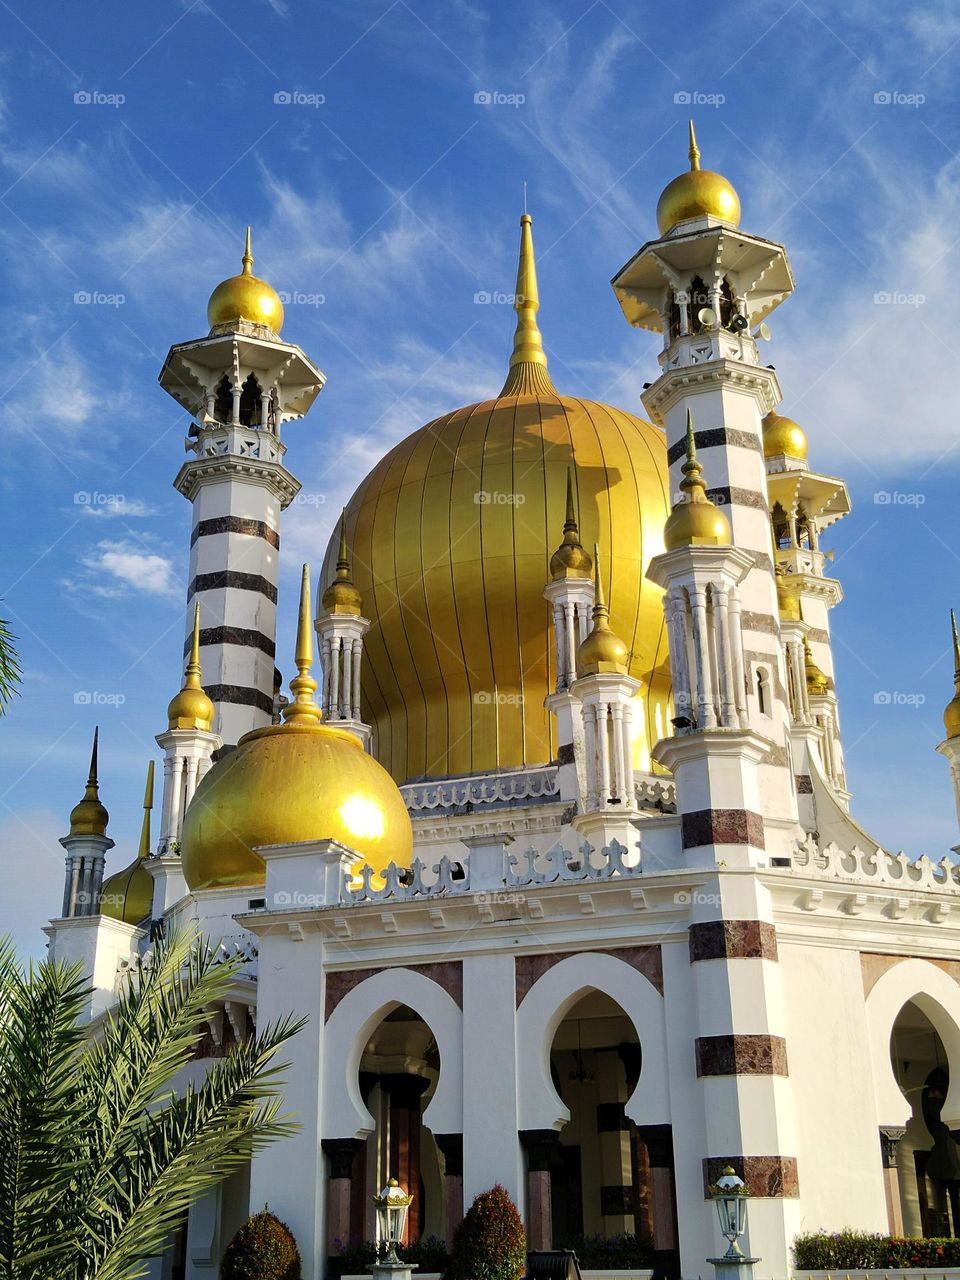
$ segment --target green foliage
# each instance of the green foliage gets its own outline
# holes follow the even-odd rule
[[[334,1240],[335,1253],[328,1260],[326,1273],[330,1280],[336,1280],[345,1275],[361,1275],[369,1272],[377,1258],[377,1245],[370,1240],[345,1242]],[[419,1273],[445,1273],[450,1259],[444,1241],[432,1235],[411,1244],[399,1246],[397,1252],[400,1260],[418,1268]]]
[[[492,1189],[477,1196],[474,1202],[455,1232],[446,1280],[518,1280],[526,1270],[526,1239],[520,1215],[504,1188],[498,1183]]]
[[[653,1264],[653,1243],[647,1238],[629,1234],[606,1236],[598,1234],[587,1236],[575,1236],[562,1246],[575,1252],[581,1269],[597,1270],[604,1269],[649,1269]]]
[[[798,1235],[793,1242],[794,1264],[798,1270],[846,1271],[960,1267],[960,1239],[915,1238],[911,1239],[868,1233],[846,1229],[839,1232],[815,1232]]]
[[[220,1280],[301,1280],[301,1258],[296,1242],[288,1227],[265,1209],[247,1220],[239,1229],[228,1246],[220,1267]]]
[[[205,1008],[228,997],[240,959],[217,964],[216,955],[180,934],[157,944],[151,961],[129,975],[116,1006],[99,1021],[95,1038],[81,1022],[91,994],[80,968],[47,961],[23,973],[8,947],[0,948],[0,1280],[131,1280],[146,1273],[146,1258],[161,1251],[193,1201],[248,1161],[253,1151],[296,1128],[280,1111],[278,1051],[300,1027],[288,1019],[235,1046],[229,1055],[213,1062],[203,1082],[172,1093],[173,1078],[191,1059],[206,1030]]]
[[[8,623],[0,618],[0,716],[6,711],[13,696],[19,693],[19,687],[23,677],[15,642],[16,637],[10,632]]]
[[[401,1260],[414,1266],[422,1273],[444,1273],[449,1263],[449,1256],[445,1242],[434,1235],[430,1235],[410,1244],[398,1247],[397,1253]]]

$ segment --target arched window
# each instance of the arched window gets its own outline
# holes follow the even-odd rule
[[[214,409],[215,416],[220,422],[227,423],[232,422],[233,406],[232,385],[225,374],[217,386]]]
[[[704,326],[699,319],[699,314],[701,310],[711,305],[710,298],[705,283],[698,275],[692,281],[690,291],[690,324],[691,332],[697,333],[702,331]]]
[[[733,316],[737,314],[733,292],[728,280],[724,277],[720,289],[720,313],[719,318],[721,327],[729,328]]]
[[[779,501],[774,503],[771,513],[775,543],[778,548],[789,548],[792,544],[790,526],[786,513]]]
[[[241,425],[248,426],[254,426],[259,425],[261,418],[261,388],[255,376],[252,372],[242,386],[240,401],[239,418]]]
[[[769,676],[765,668],[759,666],[756,670],[756,691],[760,713],[765,716],[771,716],[771,706]]]
[[[810,531],[808,517],[803,507],[799,506],[797,512],[796,529],[797,527],[797,542],[799,546],[810,546]]]
[[[668,294],[668,312],[669,334],[672,339],[678,337],[681,332],[681,307],[676,294],[672,289]]]

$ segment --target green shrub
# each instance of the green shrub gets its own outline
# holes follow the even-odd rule
[[[397,1252],[402,1261],[417,1267],[420,1273],[444,1273],[449,1263],[449,1256],[444,1241],[432,1235],[410,1244],[398,1247]]]
[[[868,1233],[846,1229],[839,1232],[815,1232],[798,1235],[793,1242],[794,1263],[798,1270],[848,1271],[955,1267],[960,1265],[960,1239],[917,1238],[911,1239]]]
[[[301,1280],[301,1259],[296,1242],[288,1227],[266,1210],[249,1218],[239,1229],[226,1249],[220,1268],[220,1280]]]
[[[455,1233],[445,1280],[518,1280],[526,1270],[526,1240],[520,1214],[504,1188],[498,1183],[492,1189],[477,1196]]]
[[[652,1243],[649,1239],[631,1234],[622,1234],[607,1236],[598,1234],[586,1236],[582,1235],[572,1237],[563,1247],[575,1251],[581,1269],[591,1270],[610,1269],[649,1269],[653,1264],[653,1252]]]
[[[369,1240],[353,1240],[347,1243],[335,1239],[334,1246],[336,1252],[328,1260],[326,1274],[330,1280],[338,1280],[345,1275],[358,1275],[368,1273],[378,1257],[376,1243]],[[402,1261],[416,1267],[420,1273],[444,1273],[449,1261],[446,1244],[437,1237],[431,1235],[411,1244],[398,1246],[397,1253]]]

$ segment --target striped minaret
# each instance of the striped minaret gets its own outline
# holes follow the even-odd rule
[[[190,646],[194,602],[200,605],[200,646],[205,688],[216,709],[213,729],[227,745],[234,745],[245,732],[269,724],[274,715],[276,614],[281,513],[299,493],[300,484],[285,466],[281,425],[306,413],[323,386],[324,376],[298,346],[282,341],[283,301],[271,286],[253,275],[249,227],[241,273],[218,284],[208,303],[209,336],[171,347],[160,376],[161,386],[193,415],[186,446],[195,455],[182,466],[174,486],[193,504],[185,654]]]

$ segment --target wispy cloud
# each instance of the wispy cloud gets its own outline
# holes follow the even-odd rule
[[[179,599],[183,589],[178,579],[172,559],[149,550],[129,540],[104,540],[97,544],[96,550],[82,560],[83,569],[89,571],[83,581],[72,584],[73,589],[88,592],[106,598],[115,598],[126,594],[132,590],[169,599]]]

